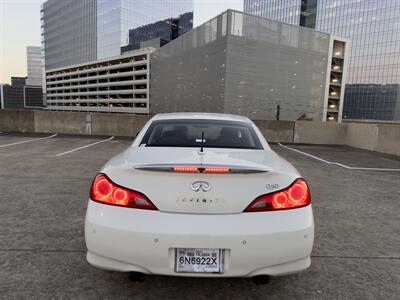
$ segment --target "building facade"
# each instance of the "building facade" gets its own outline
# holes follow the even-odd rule
[[[313,30],[231,10],[224,13],[160,48],[151,55],[151,94],[150,113],[181,111],[196,111],[229,113],[246,115],[252,119],[276,119],[287,120],[310,119],[324,121],[341,121],[343,93],[342,85],[345,81],[345,56],[346,40]]]
[[[54,0],[48,0],[42,6],[41,12],[42,30],[42,54],[46,71],[63,67],[117,56],[121,54],[121,47],[129,44],[129,30],[135,28],[162,20],[179,17],[182,13],[193,12],[193,0],[182,0],[178,1],[172,0]],[[185,26],[192,27],[191,23]]]
[[[20,77],[12,76],[11,79],[11,86],[16,87],[22,87],[26,85],[26,79],[28,78],[24,77]]]
[[[149,114],[149,110],[150,86],[149,82],[150,78],[150,54],[155,50],[152,48],[144,48],[118,57],[94,61],[51,70],[46,72],[47,109],[51,110],[72,111],[117,112]]]
[[[27,49],[27,69],[28,77],[21,77],[11,76],[11,85],[7,84],[0,84],[0,109],[14,109],[37,108],[43,108],[43,102],[42,79],[41,74],[42,70],[41,59],[41,47],[28,46]]]
[[[14,109],[37,108],[43,108],[43,103],[42,90],[41,86],[26,86],[14,81],[14,84],[9,85],[7,84],[0,84],[0,109]]]
[[[348,52],[348,76],[345,97],[345,103],[343,117],[349,119],[400,120],[400,99],[398,91],[400,84],[400,1],[396,0],[365,1],[353,0],[245,0],[244,7],[246,12],[297,25],[303,26],[344,37],[349,39],[351,45]]]
[[[97,9],[97,0],[49,0],[42,4],[41,12],[42,32],[42,46],[44,58],[44,65],[46,70],[54,69],[69,65],[77,64],[89,61],[94,61],[97,57],[97,17],[96,13]]]
[[[0,99],[1,107],[2,109],[11,108],[19,108],[23,107],[23,87],[10,85],[6,84],[0,84]]]
[[[26,85],[33,86],[42,86],[42,64],[41,51],[41,47],[32,46],[28,46],[27,49],[27,74]]]

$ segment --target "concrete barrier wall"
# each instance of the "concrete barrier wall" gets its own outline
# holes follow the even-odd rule
[[[99,135],[122,136],[129,136],[134,137],[151,117],[149,116],[136,115],[126,114],[91,114],[91,126],[93,135]]]
[[[83,134],[94,135],[134,136],[145,124],[151,117],[147,116],[123,114],[108,114],[77,112],[64,112],[36,110],[0,110],[0,131],[19,132],[46,133]]]
[[[339,123],[329,123],[306,121],[296,121],[295,124],[294,139],[294,143],[319,144],[325,144],[340,145],[344,144],[346,135],[347,124]]]
[[[30,110],[0,110],[0,131],[19,132],[35,132],[34,123],[34,111]]]
[[[346,123],[347,127],[347,134],[345,135],[345,139],[344,144],[347,145],[368,150],[375,150],[377,147],[377,142],[379,132],[377,124],[353,123]]]
[[[295,121],[294,139],[294,143],[317,144],[327,144],[346,145],[357,148],[400,156],[400,124],[381,124],[359,123],[328,123],[304,121]]]
[[[305,121],[273,121],[255,120],[256,124],[269,142],[348,145],[353,147],[396,155],[400,156],[400,124],[341,123],[328,123]],[[113,136],[134,136],[150,118],[150,116],[123,114],[109,114],[77,112],[63,112],[36,110],[0,110],[0,131],[11,132],[54,133],[98,135]]]
[[[262,120],[253,120],[268,141],[271,142],[280,142],[291,143],[293,142],[293,138],[295,122],[293,121],[284,121]]]
[[[42,133],[51,133],[58,132],[56,133],[75,134],[91,134],[90,127],[87,121],[89,114],[82,112],[75,112],[41,111],[34,111],[34,116],[35,132]]]
[[[391,125],[383,124],[379,124],[381,125],[377,125],[379,129],[379,132],[377,140],[377,145],[375,150],[380,152],[393,154],[399,156],[400,156],[400,124],[394,125],[396,124],[389,124]]]

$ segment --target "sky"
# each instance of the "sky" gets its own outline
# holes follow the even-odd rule
[[[0,0],[0,83],[10,83],[10,76],[26,76],[27,71],[26,62],[26,46],[40,46],[40,6],[45,0]],[[239,10],[243,10],[243,0],[194,0],[194,26],[198,26],[227,9],[229,8]]]

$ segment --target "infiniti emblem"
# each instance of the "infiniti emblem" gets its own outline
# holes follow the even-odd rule
[[[191,188],[192,190],[197,192],[201,190],[205,192],[207,192],[211,190],[211,188],[212,188],[210,183],[203,181],[196,181],[191,184]]]

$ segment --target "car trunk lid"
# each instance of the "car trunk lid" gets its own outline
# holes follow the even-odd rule
[[[107,169],[107,174],[114,182],[128,188],[144,193],[160,211],[179,213],[207,214],[236,213],[241,213],[254,199],[260,195],[284,188],[292,183],[297,176],[295,171],[289,175],[281,170],[280,159],[273,151],[238,149],[206,149],[202,152],[195,148],[140,147],[130,151],[126,151],[124,155],[124,163]],[[200,171],[209,168],[224,168],[225,172],[212,172]],[[190,171],[176,171],[174,167],[191,167]]]

